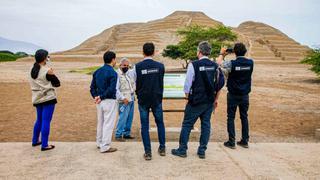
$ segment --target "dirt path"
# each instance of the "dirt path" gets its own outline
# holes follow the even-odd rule
[[[209,143],[206,153],[206,159],[199,159],[196,155],[196,151],[198,146],[197,142],[189,143],[188,157],[184,158],[176,157],[167,152],[166,157],[160,157],[156,151],[157,143],[153,143],[153,157],[152,161],[145,161],[142,156],[143,152],[142,142],[120,143],[113,143],[113,146],[118,148],[117,152],[110,154],[107,153],[103,154],[99,153],[94,142],[78,142],[74,143],[68,142],[55,142],[56,149],[46,152],[42,152],[37,148],[32,148],[30,144],[26,143],[0,143],[0,179],[181,179],[185,180],[194,179],[290,179],[320,179],[320,158],[318,154],[320,150],[320,143],[263,143],[251,144],[250,148],[246,149],[238,147],[234,150],[228,149],[222,146],[221,143]],[[177,142],[166,143],[168,151],[177,147]]]

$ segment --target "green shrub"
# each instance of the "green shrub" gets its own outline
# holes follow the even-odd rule
[[[10,54],[14,55],[14,53],[10,51],[6,50],[1,50],[0,53],[3,53]]]
[[[6,53],[0,53],[0,62],[13,61],[14,61],[20,57],[12,54]]]
[[[9,51],[3,50],[5,51],[0,51],[0,62],[13,61],[17,60],[18,58],[27,57],[28,55],[27,53],[23,52],[19,52],[15,53],[15,54]]]
[[[20,57],[27,57],[29,55],[27,53],[23,52],[17,52],[14,54]]]
[[[307,55],[301,62],[301,63],[306,64],[310,64],[312,67],[309,69],[314,72],[319,76],[320,76],[320,48],[316,48],[316,49],[311,50]]]

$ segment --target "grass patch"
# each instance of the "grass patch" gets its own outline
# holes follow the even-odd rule
[[[14,61],[19,58],[21,57],[13,54],[5,53],[0,53],[0,62]]]
[[[19,57],[20,58],[28,56],[28,54],[23,52],[18,52],[15,54],[9,51],[0,51],[0,62],[16,61]]]
[[[102,66],[93,66],[91,67],[84,68],[78,69],[73,69],[68,72],[75,73],[80,73],[84,74],[91,75],[98,69]],[[118,68],[114,68],[114,69],[116,72]]]
[[[91,75],[99,68],[101,67],[99,66],[92,66],[94,67],[89,67],[85,68],[77,69],[70,70],[69,72],[74,73],[80,73],[84,74]]]
[[[164,85],[164,88],[169,89],[183,89],[183,86],[179,85]]]

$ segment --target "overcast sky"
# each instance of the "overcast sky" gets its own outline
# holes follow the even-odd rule
[[[223,23],[228,26],[236,27],[242,22],[250,20],[263,22],[281,30],[292,38],[301,43],[311,46],[320,44],[320,15],[319,11],[320,7],[320,0],[210,0],[1,0],[0,13],[1,22],[0,25],[0,36],[6,38],[30,42],[52,51],[66,50],[79,44],[88,38],[114,25],[130,22],[145,22],[151,20],[162,18],[177,10],[202,11],[210,17]]]

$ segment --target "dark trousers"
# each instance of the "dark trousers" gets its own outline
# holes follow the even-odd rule
[[[234,123],[237,107],[239,106],[240,117],[242,126],[242,140],[246,142],[250,141],[249,140],[249,133],[248,116],[247,111],[248,113],[249,103],[249,95],[243,95],[241,96],[228,93],[227,96],[227,118],[228,116],[227,123],[227,127],[229,138],[230,141],[235,142],[235,123]]]
[[[189,104],[186,105],[184,114],[184,118],[180,135],[179,144],[179,150],[184,153],[188,148],[187,143],[188,145],[189,136],[192,129],[195,123],[200,116],[201,124],[201,128],[200,145],[198,149],[198,154],[204,154],[207,148],[207,146],[210,136],[211,124],[210,122],[211,116],[213,109],[213,104],[211,103],[209,104],[201,104],[193,106]]]
[[[141,125],[141,134],[143,142],[145,153],[151,153],[151,145],[149,131],[149,112],[150,108],[151,108],[157,127],[158,136],[159,144],[160,144],[159,148],[165,148],[165,128],[163,120],[163,112],[162,105],[160,102],[160,104],[153,106],[147,106],[139,104],[139,108]]]

